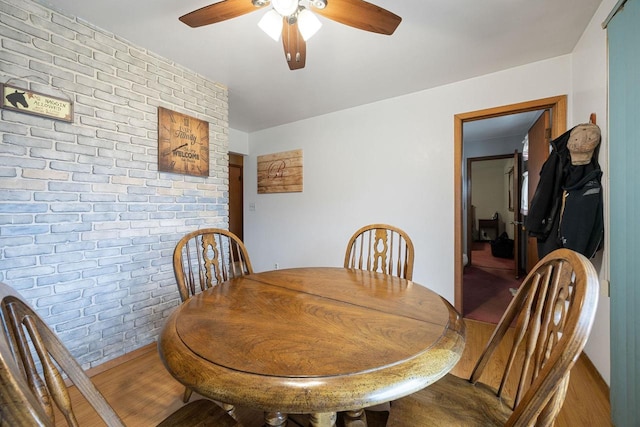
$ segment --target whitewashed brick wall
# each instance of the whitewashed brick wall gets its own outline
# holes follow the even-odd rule
[[[17,289],[56,331],[86,369],[155,341],[164,320],[179,300],[172,267],[172,251],[178,239],[188,231],[208,226],[227,227],[228,219],[228,89],[121,38],[75,18],[58,13],[30,0],[0,0],[0,82],[73,101],[73,124],[2,109],[0,123],[0,280]],[[210,122],[210,177],[205,178],[157,172],[157,110],[160,105]]]

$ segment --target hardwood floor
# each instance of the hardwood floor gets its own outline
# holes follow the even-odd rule
[[[93,375],[92,380],[129,427],[155,425],[182,405],[183,386],[173,379],[165,369],[154,346],[145,352],[139,352],[138,356],[126,362]],[[556,427],[591,426],[610,426],[610,407],[607,388],[588,359],[582,355],[573,369],[565,403],[556,423]],[[493,330],[494,325],[467,320],[467,339],[464,353],[460,361],[451,373],[461,376],[468,376],[473,364]],[[73,404],[79,415],[78,419],[80,426],[97,426],[102,425],[96,415],[81,399],[72,386],[70,392]],[[262,427],[262,412],[238,407],[239,418],[245,427]],[[292,416],[288,425],[292,427],[308,425],[306,416]],[[383,423],[373,419],[373,414],[370,420],[370,427],[382,427]],[[64,425],[62,417],[58,416],[56,425]],[[483,377],[483,381],[490,381]],[[195,393],[193,399],[198,397]]]

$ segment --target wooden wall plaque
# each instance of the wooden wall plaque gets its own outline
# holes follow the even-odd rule
[[[299,192],[303,192],[303,160],[302,149],[259,156],[257,158],[257,174],[258,194],[272,193]]]
[[[73,103],[69,100],[55,97],[5,84],[0,84],[0,107],[28,114],[69,122],[73,122]]]
[[[168,172],[205,177],[209,176],[209,123],[205,121],[158,106],[158,170]]]

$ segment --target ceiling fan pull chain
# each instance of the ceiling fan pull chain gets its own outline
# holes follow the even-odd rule
[[[287,21],[286,32],[287,42],[287,46],[291,47],[291,40],[290,36],[291,32],[290,30],[290,26]],[[291,62],[292,58],[291,52],[290,47],[286,53],[287,57],[287,62]]]
[[[300,45],[302,39],[299,32],[299,29],[297,29],[296,34],[296,62],[300,63],[302,61],[301,54],[301,50],[302,50]]]

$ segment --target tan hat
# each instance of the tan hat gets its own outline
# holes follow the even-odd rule
[[[590,123],[576,125],[571,131],[567,146],[570,152],[571,160],[572,165],[581,165],[588,164],[591,160],[594,151],[600,142],[601,138],[600,128],[596,124]]]

